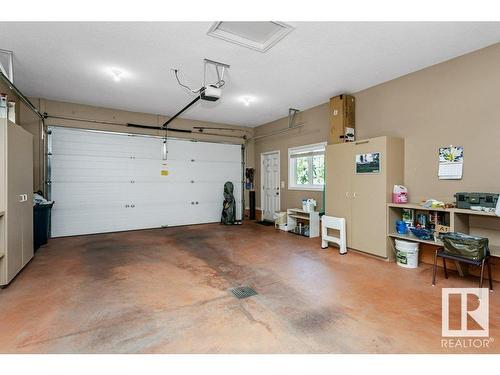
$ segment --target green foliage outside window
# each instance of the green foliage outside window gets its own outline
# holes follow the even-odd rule
[[[313,163],[313,184],[316,185],[322,185],[324,184],[325,174],[325,168],[324,155],[316,155],[318,156],[313,156],[312,165]]]
[[[296,183],[299,185],[305,185],[309,184],[309,168],[308,157],[302,157],[296,159]]]

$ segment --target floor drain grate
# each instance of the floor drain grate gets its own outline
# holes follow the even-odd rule
[[[241,299],[247,298],[258,294],[253,288],[245,286],[241,287],[229,288],[229,292],[235,296],[236,298]]]

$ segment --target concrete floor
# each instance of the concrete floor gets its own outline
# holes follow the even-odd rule
[[[347,353],[478,352],[478,349],[441,349],[441,287],[476,286],[477,278],[463,279],[453,272],[447,281],[440,271],[437,287],[431,287],[431,268],[424,265],[415,270],[403,269],[393,264],[352,252],[341,257],[336,249],[321,250],[319,239],[308,239],[253,223],[246,223],[242,226],[228,227],[214,224],[55,239],[46,247],[40,249],[31,263],[6,289],[0,290],[0,352],[17,353]],[[498,292],[490,293],[490,337],[499,338],[500,299]],[[228,294],[227,288],[241,285],[253,286],[259,294],[240,301]],[[493,341],[481,351],[500,353],[500,345]]]

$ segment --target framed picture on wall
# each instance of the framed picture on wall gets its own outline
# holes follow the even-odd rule
[[[356,154],[356,174],[375,174],[380,173],[380,153],[376,152],[377,153]]]

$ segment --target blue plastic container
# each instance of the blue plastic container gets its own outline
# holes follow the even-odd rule
[[[399,220],[397,221],[396,222],[396,230],[398,234],[407,234],[408,230],[406,222],[402,221],[403,220]]]

